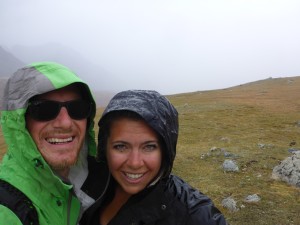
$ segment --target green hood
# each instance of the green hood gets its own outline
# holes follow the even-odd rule
[[[78,76],[66,67],[57,63],[47,62],[43,62],[39,63],[33,63],[26,67],[19,70],[8,79],[3,96],[3,102],[1,111],[1,125],[5,140],[8,147],[8,154],[12,154],[15,157],[21,157],[22,162],[25,158],[31,160],[36,157],[40,157],[40,154],[35,145],[25,126],[25,114],[28,104],[28,102],[31,97],[61,88],[76,82],[81,83],[85,87],[90,99],[94,104],[94,108],[89,120],[89,126],[86,139],[89,147],[89,154],[94,156],[96,151],[94,133],[93,129],[94,125],[94,118],[96,110],[95,103],[89,88]]]
[[[15,72],[7,81],[3,94],[1,113],[1,127],[7,147],[7,151],[3,158],[0,168],[0,178],[5,180],[17,187],[27,195],[34,202],[39,202],[39,198],[44,198],[38,195],[39,189],[46,192],[49,191],[55,196],[64,196],[67,190],[71,189],[73,185],[67,185],[58,177],[54,174],[39,152],[25,125],[25,114],[28,104],[29,99],[34,96],[64,87],[73,83],[81,83],[84,90],[87,96],[94,104],[93,110],[89,119],[89,123],[84,146],[77,164],[71,171],[79,171],[77,167],[82,168],[84,164],[87,171],[87,155],[95,156],[96,152],[96,147],[94,131],[94,118],[96,110],[95,102],[89,88],[77,75],[67,68],[59,64],[50,62],[40,62],[31,64]],[[83,181],[79,181],[77,176],[74,181],[81,185]],[[38,190],[31,187],[37,185]],[[27,178],[31,183],[25,181]],[[70,181],[74,184],[71,177]]]

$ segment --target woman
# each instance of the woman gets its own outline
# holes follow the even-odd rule
[[[145,225],[172,225],[227,224],[224,217],[208,197],[192,187],[180,178],[171,174],[173,163],[175,157],[178,134],[178,113],[171,103],[164,97],[155,91],[131,90],[122,92],[113,97],[104,112],[99,122],[98,149],[98,157],[103,166],[100,172],[103,173],[103,180],[108,180],[101,190],[102,196],[86,212],[81,222],[82,225],[124,225],[128,224]]]

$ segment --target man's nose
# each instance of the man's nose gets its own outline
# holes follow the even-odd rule
[[[72,122],[72,118],[70,117],[66,108],[67,107],[61,107],[60,111],[56,118],[54,120],[54,124],[55,126],[67,128],[71,126]]]

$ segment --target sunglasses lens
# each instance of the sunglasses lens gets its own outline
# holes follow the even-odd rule
[[[33,119],[40,121],[48,121],[54,119],[58,114],[60,109],[60,105],[55,102],[51,101],[33,101],[29,107],[28,110],[28,112]]]
[[[77,120],[84,119],[90,116],[91,110],[92,110],[91,103],[88,102],[83,100],[78,100],[74,101],[70,101],[67,105],[68,112],[70,117],[73,119]]]
[[[56,118],[58,115],[60,111],[62,106],[66,107],[69,115],[72,119],[79,120],[89,117],[92,109],[92,104],[86,101],[82,100],[77,100],[65,102],[61,102],[44,100],[40,100],[35,101],[32,101],[29,106],[27,110],[27,112],[30,116],[32,118],[39,121],[48,121]]]

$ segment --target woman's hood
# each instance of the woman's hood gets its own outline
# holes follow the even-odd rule
[[[112,98],[105,110],[99,122],[99,126],[101,131],[101,123],[104,117],[109,113],[115,111],[125,110],[132,111],[140,115],[146,122],[149,125],[161,136],[164,142],[165,146],[165,156],[163,164],[163,176],[169,175],[171,171],[173,166],[173,162],[176,154],[176,148],[178,136],[178,113],[174,106],[170,103],[168,99],[155,91],[149,90],[146,91],[142,90],[127,90],[119,93]],[[99,132],[98,141],[101,137],[101,132]]]

